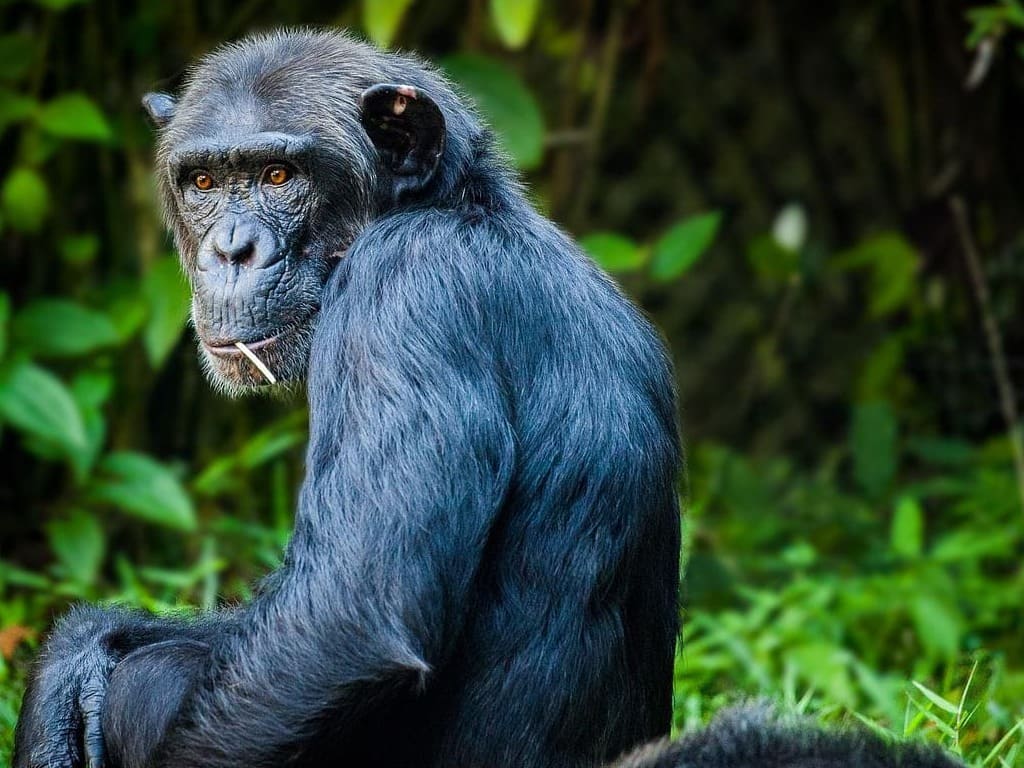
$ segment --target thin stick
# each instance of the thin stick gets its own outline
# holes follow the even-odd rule
[[[575,203],[568,218],[569,225],[579,230],[586,217],[591,195],[597,163],[619,62],[625,17],[625,9],[622,2],[612,4],[608,26],[598,66],[597,79],[587,129],[589,142],[583,146],[581,157],[581,172],[574,182]]]
[[[277,384],[277,379],[267,366],[242,342],[235,342],[235,345],[252,363],[267,380],[270,384]]]
[[[991,307],[991,301],[979,254],[970,230],[966,208],[962,199],[958,195],[950,199],[950,207],[953,214],[962,249],[968,267],[975,296],[980,308],[986,340],[992,360],[992,368],[997,388],[1001,408],[1011,446],[1015,472],[1022,511],[1024,511],[1024,444],[1021,433],[1014,386],[1010,378],[1001,333]]]

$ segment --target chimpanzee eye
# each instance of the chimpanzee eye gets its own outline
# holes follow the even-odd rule
[[[196,188],[202,191],[209,191],[214,185],[214,179],[209,173],[199,170],[201,171],[195,171],[191,176],[191,181]]]
[[[280,165],[272,165],[265,169],[263,177],[265,182],[273,186],[281,186],[291,179],[292,173],[286,166]]]

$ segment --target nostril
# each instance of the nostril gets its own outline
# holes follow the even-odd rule
[[[237,240],[233,239],[227,243],[215,241],[214,248],[219,256],[230,263],[245,263],[251,259],[255,250],[255,245],[253,241],[248,239]]]

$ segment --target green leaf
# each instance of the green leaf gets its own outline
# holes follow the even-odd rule
[[[23,167],[12,171],[5,181],[0,196],[0,205],[7,221],[17,230],[34,233],[40,229],[48,213],[50,204],[49,194],[45,181],[34,169]]]
[[[908,439],[907,448],[922,461],[941,467],[964,467],[971,463],[975,457],[975,450],[971,443],[963,440],[934,437],[925,437],[919,436]]]
[[[753,238],[748,244],[746,252],[747,260],[759,276],[770,282],[782,282],[789,279],[800,271],[800,251],[783,248],[772,235],[761,235]]]
[[[29,570],[16,567],[0,560],[0,587],[11,585],[21,586],[36,590],[49,590],[52,586],[50,580],[44,576]]]
[[[924,516],[920,505],[916,499],[910,496],[903,496],[897,501],[892,521],[890,535],[891,546],[894,552],[906,558],[916,558],[920,556],[923,550],[924,526]]]
[[[301,431],[292,430],[283,432],[267,431],[258,434],[244,445],[238,454],[238,460],[241,466],[250,470],[266,463],[305,441],[306,437]]]
[[[910,607],[919,640],[931,656],[952,659],[958,652],[961,633],[962,619],[950,603],[927,593],[921,593],[913,596]]]
[[[107,431],[106,420],[101,408],[113,391],[114,379],[110,373],[85,371],[77,375],[71,383],[71,391],[82,415],[87,437],[87,448],[72,455],[72,463],[77,480],[83,481],[88,477],[102,450]]]
[[[362,8],[363,26],[371,40],[378,45],[385,47],[389,46],[394,39],[405,13],[412,4],[412,0],[363,0]]]
[[[810,641],[790,649],[787,654],[803,677],[830,699],[842,703],[850,704],[856,700],[849,669],[849,653],[842,648],[823,641]]]
[[[105,142],[110,140],[113,134],[105,117],[98,107],[86,96],[80,93],[69,93],[58,97],[42,107],[37,118],[39,125],[50,134],[63,138]]]
[[[102,527],[93,515],[83,510],[74,510],[67,519],[54,521],[46,527],[50,545],[62,570],[73,581],[82,585],[90,585],[95,582],[105,554],[106,543]]]
[[[910,681],[925,698],[941,710],[953,715],[957,715],[959,711],[957,705],[945,699],[925,686],[916,681]]]
[[[202,471],[198,475],[192,483],[192,487],[196,494],[203,496],[212,496],[223,493],[234,488],[240,475],[238,459],[233,455],[218,457]]]
[[[91,498],[111,504],[127,514],[152,523],[179,530],[191,531],[197,528],[195,512],[191,500],[179,481],[169,469],[149,456],[133,452],[114,452],[103,458],[99,467],[102,477],[96,480],[91,490]]]
[[[0,362],[6,357],[8,346],[10,318],[11,313],[9,296],[5,293],[0,293]]]
[[[172,570],[149,567],[139,569],[139,576],[147,581],[179,590],[185,590],[193,588],[198,582],[224,569],[228,564],[228,560],[211,556],[199,560],[195,566],[187,570]]]
[[[884,398],[893,388],[903,370],[904,358],[904,340],[895,334],[881,342],[867,357],[863,364],[856,387],[859,400],[870,400]]]
[[[81,407],[99,408],[108,400],[114,390],[114,378],[111,373],[104,371],[84,371],[75,376],[71,384],[71,390],[76,401]]]
[[[20,80],[30,69],[34,60],[35,49],[33,39],[27,35],[11,34],[0,36],[0,80],[15,81]]]
[[[534,27],[540,5],[539,0],[490,0],[491,17],[498,33],[504,44],[510,48],[517,49],[523,46],[529,38]]]
[[[98,349],[116,344],[119,340],[116,328],[105,314],[64,299],[40,299],[26,306],[15,315],[12,325],[12,337],[15,344],[35,355],[50,357],[72,357],[84,355]]]
[[[143,340],[147,355],[154,368],[159,367],[176,344],[186,326],[190,305],[190,289],[174,254],[162,258],[153,265],[143,280],[142,293],[148,305],[149,313],[143,332]]]
[[[536,167],[542,159],[545,128],[542,113],[533,95],[518,76],[499,61],[477,54],[460,54],[443,59],[442,67],[465,91],[477,105],[486,121],[498,136],[502,146],[519,168],[526,169]]]
[[[88,233],[84,234],[68,236],[62,239],[59,246],[62,259],[67,263],[78,266],[86,265],[93,262],[99,250],[100,240],[95,234]]]
[[[102,452],[107,434],[107,423],[102,412],[97,409],[83,409],[82,414],[88,441],[88,447],[71,455],[71,465],[76,483],[81,484],[88,479],[98,459]]]
[[[106,308],[108,315],[116,329],[120,339],[124,341],[132,337],[145,323],[150,311],[146,301],[141,296],[141,287],[133,284],[129,289],[127,282],[114,286],[113,298]]]
[[[67,141],[39,130],[26,130],[21,133],[21,144],[19,148],[19,152],[25,166],[39,168],[46,164]]]
[[[35,0],[36,4],[51,10],[60,11],[75,5],[84,4],[89,0]]]
[[[651,269],[652,276],[658,280],[667,281],[679,277],[693,265],[712,243],[721,224],[722,214],[716,211],[693,216],[674,226],[660,238],[654,246]]]
[[[0,90],[0,133],[11,125],[23,121],[34,113],[37,107],[36,103],[32,98],[7,90]]]
[[[21,361],[4,368],[0,373],[0,417],[24,432],[60,449],[65,454],[70,455],[87,447],[87,436],[80,412],[71,394],[61,381],[49,372],[27,361]]]
[[[952,532],[940,538],[929,552],[930,559],[935,562],[946,563],[962,562],[966,564],[987,558],[998,558],[1011,557],[1015,544],[1015,539],[1007,536],[1004,530],[982,531],[963,529]]]
[[[836,266],[841,269],[868,269],[871,276],[871,295],[869,303],[869,314],[873,317],[880,317],[904,307],[912,295],[915,287],[919,261],[917,251],[898,233],[883,233],[870,238],[836,257]]]
[[[854,463],[854,477],[862,489],[874,498],[881,495],[891,483],[897,467],[897,424],[890,406],[884,402],[874,402],[855,406],[853,413],[853,419],[849,441]]]
[[[597,232],[580,239],[580,245],[593,259],[596,263],[609,272],[632,271],[642,266],[645,258],[644,252],[630,239],[615,233]]]

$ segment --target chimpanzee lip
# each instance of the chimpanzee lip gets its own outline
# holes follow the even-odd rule
[[[236,341],[221,343],[221,340],[217,340],[217,343],[210,343],[203,340],[204,347],[213,354],[224,357],[232,357],[241,356],[242,352],[235,346]],[[285,335],[284,331],[266,338],[254,341],[237,340],[245,344],[251,351],[255,351],[264,347],[278,340]]]

